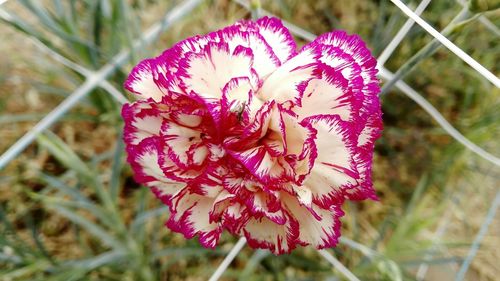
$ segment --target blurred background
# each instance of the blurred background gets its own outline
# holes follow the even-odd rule
[[[226,0],[186,1],[134,0],[0,0],[0,153],[7,152],[26,133],[35,135],[34,126],[50,113],[31,143],[9,162],[3,153],[0,171],[0,280],[207,280],[238,238],[225,235],[216,250],[205,250],[195,239],[187,240],[163,226],[169,212],[148,191],[134,182],[121,141],[122,121],[120,115],[121,103],[134,98],[121,87],[126,75],[139,60],[156,55],[176,42],[190,36],[210,32],[250,16],[249,10],[237,2]],[[330,251],[360,280],[498,280],[500,273],[500,215],[496,214],[499,203],[500,168],[458,142],[420,106],[397,88],[382,80],[384,87],[382,96],[385,130],[376,147],[373,177],[380,202],[345,202],[341,244]],[[469,140],[495,156],[500,156],[500,91],[451,52],[433,41],[433,37],[415,25],[385,62],[385,68],[399,76]],[[325,0],[262,0],[262,8],[313,34],[339,29],[360,35],[378,58],[408,18],[388,0],[329,1]],[[424,19],[497,76],[500,71],[500,2],[487,0],[461,1],[430,1],[422,14]],[[295,250],[292,254],[276,257],[268,252],[245,247],[220,280],[344,280],[341,274],[311,248]],[[407,4],[413,11],[420,2],[407,0]],[[308,41],[296,37],[301,46]]]

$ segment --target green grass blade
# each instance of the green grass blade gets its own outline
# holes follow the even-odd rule
[[[113,228],[116,224],[108,212],[98,205],[87,200],[83,201],[79,201],[67,200],[61,198],[42,195],[34,193],[31,193],[30,196],[36,200],[39,200],[46,205],[60,206],[66,208],[76,211],[81,210],[85,210],[89,212],[93,215],[101,222],[110,228]]]
[[[41,134],[37,137],[37,141],[41,146],[46,148],[55,158],[65,166],[75,171],[83,183],[88,185],[93,188],[99,198],[108,210],[114,209],[114,205],[111,200],[108,191],[106,191],[96,175],[76,154],[73,150],[58,137],[54,134],[50,132],[46,132],[45,134]]]
[[[120,179],[121,173],[124,166],[124,143],[122,140],[122,133],[121,130],[117,138],[115,153],[114,152],[112,167],[111,167],[110,192],[111,198],[115,203],[121,190]]]
[[[58,213],[63,216],[80,226],[95,237],[99,239],[103,244],[117,250],[125,249],[121,242],[115,237],[110,234],[114,232],[105,229],[93,222],[87,219],[81,215],[65,207],[54,205],[49,204],[47,207],[54,210]]]

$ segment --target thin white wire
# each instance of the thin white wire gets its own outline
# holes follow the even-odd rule
[[[33,43],[43,51],[44,51],[55,60],[72,69],[88,78],[90,76],[94,75],[96,73],[70,60],[51,49],[44,44],[35,37],[29,36]],[[113,98],[121,104],[127,103],[128,101],[120,91],[116,89],[113,85],[106,80],[102,80],[99,84],[102,88],[108,92]]]
[[[486,27],[491,31],[498,37],[500,37],[500,29],[485,16],[484,15],[480,15],[479,17],[479,21]]]
[[[498,37],[500,37],[500,29],[493,23],[483,14],[484,15],[479,15],[479,21],[487,28],[492,32]],[[468,3],[464,0],[458,0],[456,1],[464,7],[468,7]]]
[[[436,231],[434,234],[432,241],[433,247],[432,245],[431,250],[437,250],[438,249],[437,244],[446,231],[448,226],[450,223],[450,219],[452,214],[451,212],[447,212],[442,218]],[[427,261],[432,259],[434,255],[433,255],[432,251],[431,252],[425,255],[424,258],[424,262],[420,264],[417,271],[416,276],[417,281],[423,281],[427,273],[429,266],[428,262]]]
[[[111,59],[111,61],[96,72],[87,77],[86,81],[79,87],[75,91],[53,110],[41,120],[36,125],[0,156],[0,170],[4,167],[28,146],[43,131],[48,128],[60,118],[64,114],[73,107],[76,103],[116,70],[117,67],[126,62],[130,55],[130,50],[124,50]],[[144,33],[144,36],[135,41],[133,45],[133,49],[145,46],[142,44],[150,44],[160,33],[193,9],[202,1],[200,0],[186,0],[166,14],[162,21],[156,23]]]
[[[345,237],[340,237],[339,239],[339,243],[347,246],[357,250],[364,254],[367,257],[372,258],[377,256],[381,256],[381,254],[371,248],[357,242]]]
[[[404,24],[388,45],[386,47],[378,58],[377,62],[380,68],[383,66],[406,35],[414,24],[415,22],[413,19],[409,18]],[[431,0],[422,0],[417,7],[415,11],[415,15],[420,15],[425,9],[427,7]]]
[[[210,281],[217,281],[222,275],[230,264],[246,243],[246,241],[245,237],[241,237],[238,241],[233,247],[216,270],[212,275],[209,280]]]
[[[428,24],[428,23],[417,15],[403,3],[399,0],[390,0],[409,17],[412,19],[434,37],[438,40],[451,51],[477,71],[498,88],[500,88],[500,79],[484,67],[453,43]]]
[[[452,137],[463,145],[470,150],[486,160],[500,167],[500,158],[497,157],[484,150],[469,140],[464,136],[449,123],[441,114],[438,110],[434,107],[423,97],[419,94],[403,81],[401,79],[394,85],[407,96],[418,104]],[[395,75],[383,67],[378,70],[381,77],[387,80],[392,80]]]
[[[490,225],[492,222],[500,205],[500,190],[496,195],[489,209],[483,224],[482,225],[474,240],[472,245],[459,271],[455,277],[455,281],[460,281],[464,280],[466,273],[480,246],[481,242],[486,234]]]
[[[447,252],[447,247],[444,245],[437,245],[441,238],[447,230],[447,228],[450,223],[450,219],[453,212],[453,208],[447,208],[446,213],[442,217],[439,222],[438,227],[433,236],[432,243],[429,253],[425,255],[424,260],[420,265],[417,270],[416,277],[417,281],[421,281],[425,279],[429,266],[428,261],[432,259],[436,250],[443,252]],[[462,200],[461,196],[463,196],[463,188],[459,188],[458,191],[453,194],[449,201],[455,205],[459,206]],[[493,172],[496,171],[496,167],[491,167],[488,172],[484,174],[484,177],[491,177]]]
[[[484,15],[480,15],[479,17],[479,21],[487,28],[491,31],[498,37],[500,37],[500,29],[485,16]]]
[[[351,272],[339,261],[330,253],[326,250],[318,250],[319,254],[323,257],[336,269],[348,279],[348,280],[353,281],[361,281]]]
[[[46,46],[45,44],[35,37],[31,36],[27,37],[39,48],[43,51],[47,53],[50,57],[57,61],[81,74],[87,78],[91,76],[96,74],[96,72],[90,70],[70,60]],[[121,104],[127,103],[128,101],[120,91],[116,89],[113,85],[106,80],[99,81],[99,85]],[[1,4],[6,3],[0,3],[0,18],[10,19],[11,15],[3,9],[2,10]]]
[[[102,88],[112,96],[116,101],[122,105],[128,102],[129,102],[121,92],[114,86],[106,80],[104,80],[98,84]]]

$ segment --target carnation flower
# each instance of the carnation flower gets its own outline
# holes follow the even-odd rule
[[[370,180],[374,144],[382,129],[376,61],[358,36],[339,31],[324,34],[298,51],[292,36],[279,19],[266,17],[255,21],[242,21],[218,31],[181,41],[155,58],[143,60],[132,71],[124,86],[139,97],[137,101],[124,105],[122,114],[125,121],[124,136],[128,158],[138,182],[147,186],[169,207],[171,213],[167,225],[171,230],[181,233],[187,238],[198,236],[201,244],[209,249],[216,246],[223,231],[246,238],[251,247],[268,249],[276,254],[287,253],[298,246],[310,245],[319,249],[333,247],[337,244],[343,212],[341,206],[345,200],[377,199]]]

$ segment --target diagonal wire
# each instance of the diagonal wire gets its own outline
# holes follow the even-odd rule
[[[36,38],[32,36],[28,36],[38,48],[47,53],[50,57],[84,76],[87,78],[95,74],[96,73],[72,61],[51,49]],[[128,101],[122,93],[113,86],[110,82],[106,80],[102,80],[98,85],[105,90],[114,98],[121,104],[127,103]],[[0,12],[2,12],[1,7]]]
[[[485,16],[484,15],[480,15],[479,17],[479,21],[488,29],[492,32],[498,37],[500,37],[500,29]]]
[[[434,38],[423,47],[415,54],[410,58],[401,66],[396,71],[393,79],[386,82],[381,89],[381,96],[385,94],[394,86],[395,82],[404,78],[407,74],[411,72],[416,65],[423,59],[431,55],[442,46],[442,45],[438,39]],[[470,13],[467,8],[462,8],[460,12],[453,18],[441,32],[442,36],[447,36],[451,34],[461,24],[466,20],[472,19],[469,16]]]
[[[417,15],[403,3],[399,0],[390,0],[408,16],[439,41],[446,47],[455,54],[477,71],[497,87],[500,88],[500,79],[463,51],[457,46],[431,26],[424,20]]]
[[[485,219],[479,231],[476,236],[470,249],[459,271],[455,277],[455,281],[460,281],[464,280],[466,273],[480,246],[481,242],[486,234],[488,230],[489,226],[492,222],[496,214],[497,209],[500,205],[500,190],[496,195],[489,209]]]
[[[32,143],[39,133],[50,127],[54,123],[64,114],[73,107],[76,103],[90,92],[117,69],[121,65],[128,61],[132,50],[127,49],[122,51],[110,60],[110,62],[94,73],[86,78],[85,82],[79,87],[68,97],[46,116],[41,120],[28,132],[6,151],[0,157],[0,170],[4,167],[28,146]],[[146,44],[150,44],[155,40],[158,35],[196,7],[202,0],[187,0],[170,11],[165,16],[161,21],[155,24],[145,32],[144,36],[134,42],[133,49],[137,49],[142,47]]]
[[[209,279],[209,281],[217,281],[225,271],[230,264],[246,243],[246,239],[245,237],[241,237],[238,241],[233,247],[216,270]]]
[[[362,244],[345,237],[340,236],[342,237],[339,238],[339,243],[347,246],[351,248],[359,251],[364,255],[369,258],[373,258],[378,256],[382,256],[383,255],[373,249]]]
[[[463,145],[470,150],[486,160],[500,167],[500,158],[497,157],[484,150],[468,139],[452,126],[441,114],[438,110],[423,97],[414,90],[407,84],[404,81],[400,80],[395,83],[396,87],[400,90],[407,96],[418,104],[452,137]],[[394,76],[394,74],[382,67],[379,72],[382,77],[387,80],[391,80]]]
[[[483,14],[481,15],[479,15],[479,21],[488,29],[492,32],[498,37],[500,37],[500,29],[493,23]],[[464,0],[455,0],[463,7],[468,8],[468,3]]]
[[[413,19],[409,18],[400,29],[383,51],[377,60],[379,67],[383,66],[403,39],[410,30],[412,26],[413,26],[415,22]],[[415,15],[420,15],[425,9],[427,7],[431,0],[422,0],[415,10]]]
[[[429,266],[428,261],[433,259],[434,255],[433,250],[439,250],[440,247],[437,246],[438,243],[447,230],[447,228],[451,221],[451,215],[453,214],[449,210],[441,219],[438,227],[433,236],[431,250],[429,253],[424,256],[424,262],[420,264],[417,270],[416,275],[416,280],[421,281],[425,280],[425,276],[427,273]]]
[[[436,251],[438,250],[447,252],[447,247],[444,245],[437,245],[439,241],[444,234],[447,230],[448,225],[450,224],[450,220],[452,215],[452,209],[448,208],[445,213],[440,220],[437,228],[433,236],[432,245],[428,248],[432,250],[424,256],[424,262],[421,263],[417,270],[416,275],[416,281],[424,281],[429,267],[428,261],[434,257]],[[450,203],[454,205],[459,206],[462,200],[461,195],[463,197],[464,187],[459,186],[458,191],[454,192],[453,196],[449,199]],[[497,169],[494,167],[490,167],[488,172],[484,173],[484,177],[492,177],[496,176],[492,173]]]
[[[339,261],[329,252],[328,251],[323,249],[324,250],[318,250],[319,254],[323,257],[336,269],[342,274],[350,281],[361,281],[351,272]]]

